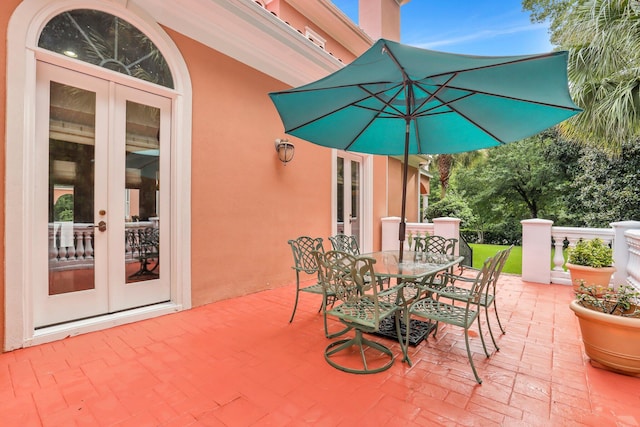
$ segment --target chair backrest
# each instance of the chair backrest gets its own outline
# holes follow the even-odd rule
[[[496,268],[500,260],[499,254],[497,254],[492,257],[488,257],[484,262],[482,267],[478,272],[469,292],[470,297],[467,303],[475,304],[479,303],[484,292],[486,292],[487,287],[492,280]]]
[[[342,251],[332,251],[324,253],[318,251],[314,252],[318,266],[318,274],[320,283],[325,287],[325,292],[334,292],[337,303],[342,303],[344,307],[353,306],[355,310],[351,313],[343,309],[345,321],[358,323],[357,319],[365,317],[370,318],[377,327],[380,320],[379,316],[378,287],[375,280],[371,280],[375,275],[374,265],[375,259],[367,257],[357,257]],[[362,307],[361,303],[365,303],[367,313],[361,313]]]
[[[356,237],[357,236],[341,234],[337,234],[337,235],[329,237],[333,250],[342,251],[348,253],[352,255],[360,255],[360,250],[358,241]]]
[[[497,259],[496,264],[491,280],[492,284],[492,288],[495,288],[498,279],[510,254],[511,250],[514,248],[512,244],[510,247],[501,251],[496,254]]]
[[[301,236],[297,238],[288,241],[288,242],[292,249],[294,261],[294,265],[292,268],[298,271],[303,271],[308,274],[313,274],[317,272],[318,268],[316,258],[312,253],[314,251],[324,252],[323,242],[323,238],[314,238],[307,236]]]
[[[417,252],[423,252],[447,254],[453,255],[455,251],[455,246],[458,240],[454,238],[447,238],[436,235],[427,235],[421,236],[413,237],[413,250]]]

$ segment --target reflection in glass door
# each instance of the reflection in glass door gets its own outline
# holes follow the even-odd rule
[[[337,175],[336,179],[337,187],[336,191],[337,225],[337,232],[356,236],[361,247],[362,245],[362,238],[361,234],[362,226],[362,203],[361,190],[362,158],[349,153],[340,153],[337,158]]]

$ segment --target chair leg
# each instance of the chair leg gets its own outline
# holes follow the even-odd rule
[[[481,340],[486,357],[490,357],[490,355],[487,350],[482,331],[481,326],[480,316],[480,312],[478,311],[477,315],[477,319],[479,335]],[[477,309],[480,310],[481,306],[478,306]]]
[[[495,315],[499,325],[502,334],[506,334],[506,330],[503,327],[501,323],[500,319],[498,315],[497,306],[496,307],[495,296],[494,299],[493,303]]]
[[[298,302],[299,292],[299,274],[296,270],[296,293],[294,306],[292,314],[290,318],[289,322],[290,324],[293,320],[296,312]]]
[[[333,333],[329,333],[326,313],[327,299],[324,299],[322,309],[324,325],[325,333],[326,338],[331,339],[342,335],[351,330],[353,328],[350,326],[346,326],[343,330]],[[333,302],[335,302],[335,297],[327,297],[329,298],[333,298]]]
[[[368,374],[377,373],[388,369],[393,365],[394,359],[393,354],[389,348],[379,343],[367,339],[363,337],[362,331],[355,329],[355,335],[353,338],[340,340],[332,343],[325,348],[325,360],[332,366],[340,370],[351,373],[364,374]],[[338,364],[331,359],[331,356],[352,346],[358,346],[363,364],[363,369],[357,369]],[[365,355],[364,346],[373,348],[388,356],[389,359],[386,364],[377,368],[369,369]]]
[[[466,347],[467,351],[468,358],[473,372],[476,380],[478,384],[482,384],[482,381],[478,375],[473,361],[471,353],[469,344],[468,329],[465,329],[464,331]]]
[[[410,326],[408,312],[408,307],[404,308],[406,309],[401,310],[403,319],[405,325],[406,333],[406,340],[403,340],[401,329],[401,316],[399,312],[396,312],[395,316],[396,335],[403,354],[402,362],[407,362],[409,366],[413,366],[408,354],[407,348],[408,349],[410,333]]]
[[[485,317],[486,319],[488,329],[494,346],[496,350],[497,351],[501,350],[500,349],[495,340],[494,335],[492,331],[491,324],[489,320],[488,309],[488,307],[484,306]]]

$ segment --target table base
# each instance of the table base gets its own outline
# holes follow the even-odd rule
[[[416,346],[425,339],[434,328],[436,324],[429,322],[416,319],[411,319],[410,321],[409,345]],[[380,322],[380,330],[374,334],[396,340],[397,338],[395,323],[395,320],[393,317],[384,319]],[[401,320],[400,328],[403,335],[403,340],[406,333],[406,325]]]

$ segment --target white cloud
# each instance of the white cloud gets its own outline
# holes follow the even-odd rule
[[[546,30],[547,28],[545,24],[539,23],[541,24],[529,24],[499,29],[490,29],[477,31],[473,33],[433,41],[417,42],[409,43],[415,46],[430,49],[470,42],[490,39],[506,35],[524,33],[532,31]]]

